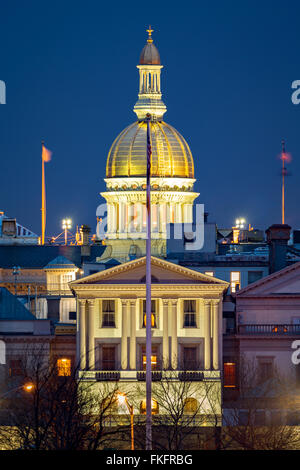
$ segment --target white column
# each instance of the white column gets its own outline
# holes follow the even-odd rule
[[[192,223],[193,221],[193,204],[186,204],[186,208],[187,220],[186,222],[188,223]]]
[[[165,203],[161,203],[158,207],[159,207],[159,231],[160,233],[164,233],[165,231],[165,221],[166,217],[165,215],[166,205]]]
[[[178,223],[182,223],[182,210],[181,205],[180,203],[176,203],[175,206],[175,222]]]
[[[132,203],[130,203],[128,207],[128,232],[133,232],[135,231],[134,220],[134,204]]]
[[[204,300],[204,366],[205,370],[210,370],[211,368],[211,324],[210,320],[211,312],[211,301],[207,300]]]
[[[143,206],[141,202],[139,202],[135,204],[136,210],[136,217],[135,221],[136,225],[136,229],[138,232],[142,232],[143,222]]]
[[[131,300],[130,303],[130,369],[132,370],[136,370],[136,309],[137,301],[135,300]]]
[[[88,366],[89,370],[94,370],[95,366],[95,334],[94,330],[95,316],[95,307],[96,303],[95,299],[89,299],[88,302],[88,356]]]
[[[127,340],[127,328],[128,314],[127,316],[128,308],[128,300],[121,300],[122,306],[122,326],[121,347],[121,369],[126,371],[128,363]]]
[[[111,206],[110,217],[111,215],[110,224],[110,229],[112,233],[115,233],[116,229],[115,230],[116,222],[115,204],[111,203],[110,208]]]
[[[79,354],[78,361],[76,362],[80,363],[80,370],[85,370],[86,368],[86,300],[79,299],[78,301],[79,313],[78,317],[79,321],[78,327],[79,331]]]
[[[123,202],[119,202],[119,214],[118,227],[118,231],[119,233],[124,231],[124,219]]]
[[[178,348],[177,327],[177,303],[178,303],[177,299],[175,300],[171,300],[171,304],[172,308],[171,313],[171,317],[172,321],[171,326],[171,363],[173,370],[177,369],[178,361]]]
[[[213,366],[214,370],[219,370],[219,301],[215,299],[212,303],[213,311]]]
[[[169,363],[169,340],[168,325],[169,305],[169,300],[164,299],[162,300],[163,304],[163,367],[164,369],[168,369],[170,364]]]

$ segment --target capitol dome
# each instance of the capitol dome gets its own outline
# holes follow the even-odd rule
[[[194,178],[194,169],[193,158],[189,146],[181,134],[174,128],[168,124],[162,121],[152,121],[150,124],[152,153],[151,162],[151,177]],[[107,161],[106,174],[106,178],[125,177],[146,177],[147,131],[147,125],[145,121],[137,121],[123,130],[115,140],[109,152]]]

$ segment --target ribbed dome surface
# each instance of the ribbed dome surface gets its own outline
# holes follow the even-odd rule
[[[160,55],[157,48],[156,47],[153,43],[147,43],[144,47],[141,53],[140,58],[140,65],[160,65]]]
[[[166,122],[150,122],[152,152],[151,169],[151,176],[166,177],[194,178],[194,167],[192,154],[186,141],[173,127]],[[132,124],[123,130],[115,140],[109,152],[107,161],[106,174],[106,178],[123,177],[146,177],[147,125],[144,121],[139,121]]]

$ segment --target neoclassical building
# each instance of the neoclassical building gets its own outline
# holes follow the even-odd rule
[[[202,392],[206,382],[213,382],[219,404],[221,403],[222,337],[222,307],[223,295],[229,283],[152,256],[152,351],[151,362],[153,371],[172,371],[178,381],[192,379],[196,386],[193,398],[197,399]],[[80,361],[80,372],[86,380],[94,382],[96,386],[107,380],[118,380],[121,393],[142,383],[146,364],[145,300],[146,296],[145,275],[145,256],[137,259],[91,275],[70,283],[70,287],[76,296],[78,305],[77,342],[77,356]]]
[[[175,128],[163,121],[163,116],[166,111],[166,107],[162,100],[161,85],[161,71],[162,67],[159,53],[152,40],[150,27],[148,41],[142,51],[138,67],[139,71],[139,89],[138,100],[134,107],[138,120],[127,127],[120,133],[113,143],[108,154],[105,179],[107,190],[101,194],[107,203],[107,220],[106,241],[107,247],[101,259],[116,258],[122,262],[129,260],[129,255],[137,255],[142,256],[145,252],[146,224],[146,139],[147,125],[145,121],[148,112],[151,116],[150,130],[152,151],[151,168],[152,238],[152,254],[158,256],[165,256],[166,249],[167,223],[193,223],[193,203],[198,194],[193,191],[194,180],[194,165],[191,150],[183,137]]]

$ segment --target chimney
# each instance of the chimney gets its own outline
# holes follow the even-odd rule
[[[80,228],[81,242],[81,256],[86,256],[86,257],[90,256],[91,248],[90,250],[89,238],[89,234],[91,230],[89,226],[85,225],[82,225]]]
[[[267,242],[269,246],[269,273],[271,274],[282,269],[286,267],[286,262],[287,244],[290,238],[290,233],[291,227],[286,224],[274,224],[266,230],[267,238]]]

